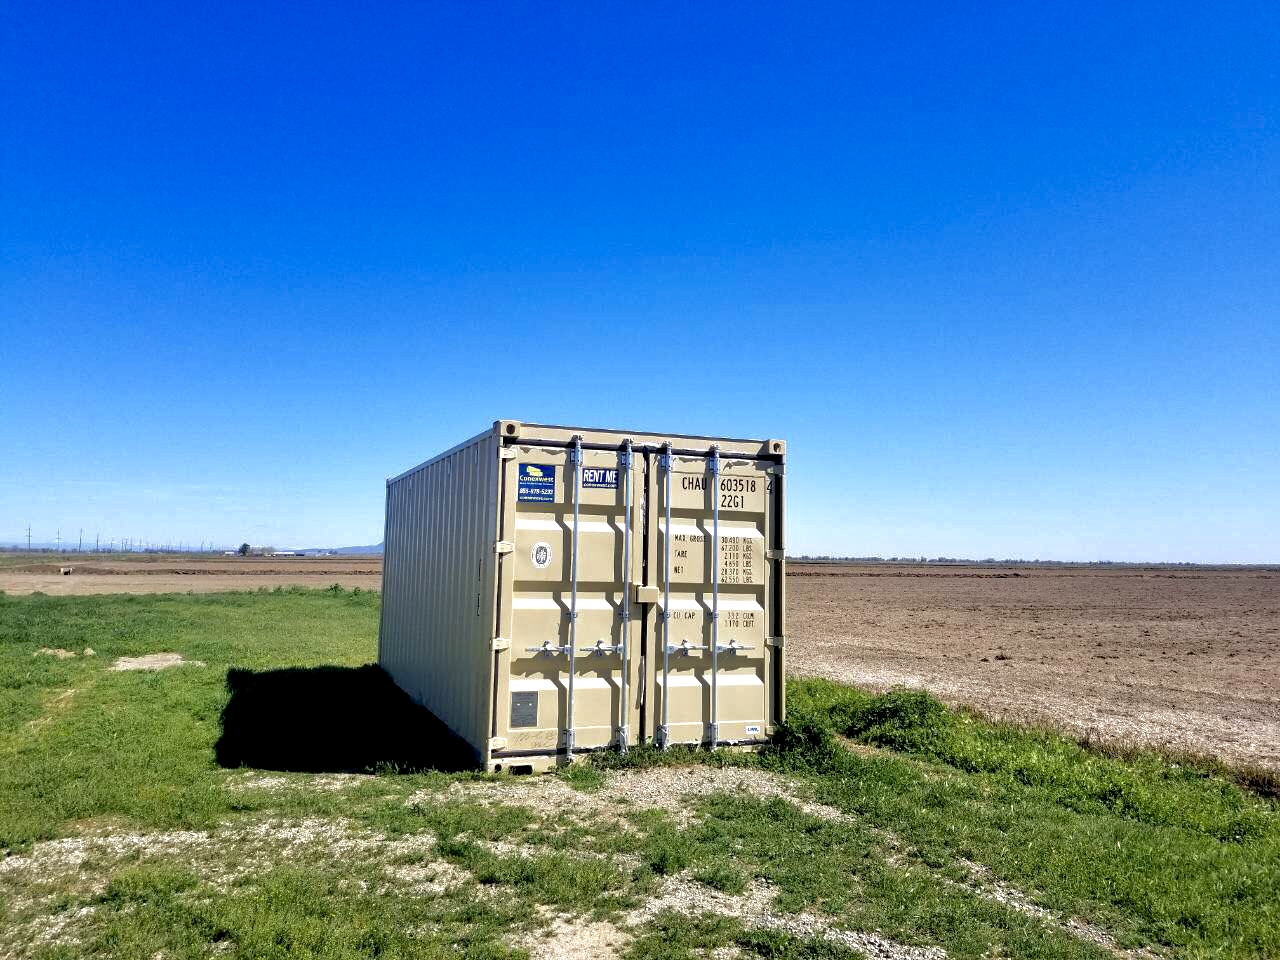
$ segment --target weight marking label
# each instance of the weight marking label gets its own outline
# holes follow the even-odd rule
[[[555,483],[556,465],[521,463],[519,467],[518,490],[518,502],[555,502]]]

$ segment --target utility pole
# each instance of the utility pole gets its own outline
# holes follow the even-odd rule
[[[83,528],[80,528],[79,533],[79,541],[77,551],[77,553],[83,552]]]
[[[28,553],[31,549],[32,539],[31,528],[29,524],[26,532],[27,546]]]
[[[61,550],[62,537],[61,539],[60,529],[57,529],[55,537],[55,552],[60,554]]]
[[[95,548],[94,552],[96,553],[100,552],[100,532],[95,534]]]

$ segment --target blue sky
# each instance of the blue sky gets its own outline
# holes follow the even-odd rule
[[[14,1],[0,15],[0,540],[88,535],[289,546],[375,542],[381,535],[383,479],[501,418],[788,438],[792,553],[1280,562],[1280,9],[1274,4],[885,5],[596,4],[85,6]]]

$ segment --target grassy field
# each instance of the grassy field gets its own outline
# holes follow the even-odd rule
[[[368,663],[374,657],[378,597],[360,592],[285,590],[233,594],[0,598],[0,957],[470,957],[561,956],[834,958],[838,957],[1280,957],[1280,806],[1212,771],[1141,753],[1106,757],[1058,736],[985,723],[915,693],[871,694],[819,680],[790,684],[791,719],[776,748],[761,756],[635,751],[543,778],[488,778],[465,772],[420,772],[425,765],[458,766],[458,752],[430,721],[398,700]],[[110,670],[115,658],[180,653],[188,662],[159,672]]]

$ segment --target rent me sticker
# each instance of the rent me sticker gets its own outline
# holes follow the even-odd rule
[[[522,463],[519,466],[518,493],[518,501],[527,502],[555,502],[555,477],[556,469],[554,465]]]
[[[618,484],[618,468],[582,467],[582,487],[587,488],[601,488],[616,489]]]

